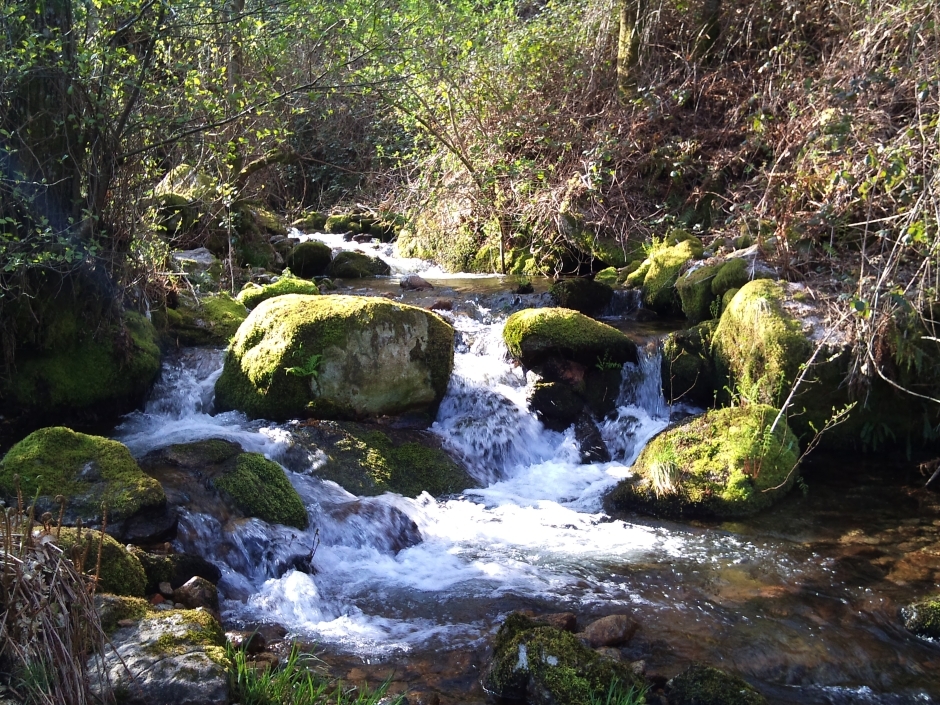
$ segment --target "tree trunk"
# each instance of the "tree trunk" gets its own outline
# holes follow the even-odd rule
[[[617,68],[618,88],[622,91],[632,90],[636,85],[635,68],[639,57],[640,23],[642,17],[644,0],[619,0],[619,28],[617,62]]]

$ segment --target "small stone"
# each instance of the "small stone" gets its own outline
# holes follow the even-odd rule
[[[536,620],[562,631],[574,633],[577,631],[577,619],[575,614],[568,612],[556,613],[539,616]]]
[[[435,310],[440,310],[451,311],[453,308],[453,303],[451,300],[441,299],[431,304],[430,309]]]
[[[603,658],[614,661],[622,661],[622,655],[619,649],[611,647],[600,647],[595,649],[595,652]]]
[[[125,627],[133,627],[137,622],[137,620],[131,619],[122,619],[117,622],[118,627],[124,628]]]
[[[413,274],[405,277],[400,281],[400,287],[407,290],[411,290],[420,291],[432,289],[435,287],[418,275]]]
[[[580,635],[581,639],[592,648],[618,646],[627,643],[638,629],[638,625],[630,616],[621,614],[604,617],[588,625]]]
[[[243,631],[230,631],[225,634],[227,640],[233,648],[238,650],[243,649],[249,654],[258,654],[264,651],[267,645],[265,638],[259,632]]]
[[[196,576],[188,581],[182,586],[173,592],[174,600],[183,604],[187,608],[192,609],[203,607],[216,611],[219,607],[218,591],[215,585],[203,578]]]
[[[645,660],[638,660],[630,663],[630,667],[635,674],[639,676],[646,676],[647,665]]]
[[[174,591],[172,586],[169,581],[159,582],[158,589],[159,593],[163,596],[168,598],[172,596]]]
[[[152,598],[151,596],[150,603],[153,605],[161,605],[166,601],[162,594],[157,593]]]

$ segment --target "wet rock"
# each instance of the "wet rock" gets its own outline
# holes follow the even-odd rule
[[[265,651],[267,646],[267,642],[263,635],[257,631],[229,631],[225,633],[226,642],[233,648],[237,650],[244,650],[248,655],[258,654]]]
[[[571,385],[560,382],[539,382],[532,386],[528,395],[528,408],[537,415],[546,428],[557,431],[563,431],[573,424],[582,415],[584,407],[584,400],[574,389]]]
[[[662,348],[661,369],[664,397],[669,403],[682,400],[705,408],[713,403],[719,380],[711,350],[711,340],[717,323],[713,321],[706,321],[691,328],[670,333],[663,341]]]
[[[597,654],[603,658],[615,661],[622,661],[622,655],[619,649],[610,647],[599,647],[594,649]]]
[[[594,420],[587,413],[582,413],[575,424],[575,437],[580,449],[582,463],[602,463],[611,461],[611,455]]]
[[[323,479],[333,481],[355,495],[377,495],[389,491],[414,498],[425,491],[435,496],[455,493],[477,485],[464,467],[444,451],[439,437],[429,432],[338,421],[311,421],[290,428],[294,446],[285,458],[285,463],[296,472],[310,472]]]
[[[588,705],[598,694],[606,693],[615,680],[627,689],[633,684],[639,688],[642,683],[627,665],[602,657],[582,644],[574,635],[539,623],[517,613],[509,616],[498,632],[495,641],[493,658],[483,677],[484,688],[495,697],[513,699],[525,699],[530,703],[549,705]]]
[[[429,290],[435,288],[431,284],[421,277],[415,274],[404,277],[400,282],[400,287],[406,290],[420,291]]]
[[[599,315],[609,304],[613,295],[613,290],[610,285],[602,282],[584,278],[564,279],[557,282],[550,288],[550,294],[559,306],[575,310],[587,315]]]
[[[760,693],[744,680],[717,669],[701,665],[694,665],[667,683],[666,690],[670,705],[765,705],[766,701]]]
[[[173,591],[173,600],[189,609],[204,608],[217,612],[219,608],[219,602],[218,591],[215,585],[203,578],[197,576],[192,578],[179,588]]]
[[[171,583],[167,581],[163,581],[158,584],[158,593],[165,598],[168,597],[172,597],[174,590]]]
[[[388,276],[391,272],[391,268],[387,263],[378,257],[369,256],[361,252],[353,251],[344,251],[337,254],[332,261],[328,269],[328,275],[332,278],[350,279],[357,278],[364,278],[374,276]]]
[[[433,310],[442,310],[449,311],[453,310],[453,301],[445,299],[434,301],[429,308]]]
[[[137,547],[131,547],[131,552],[137,557],[144,569],[147,581],[145,589],[146,594],[157,592],[166,596],[172,596],[173,590],[180,587],[192,578],[198,576],[214,584],[221,580],[221,570],[201,556],[185,553],[156,553],[145,551]],[[164,582],[169,586],[169,590],[163,589]]]
[[[368,546],[390,553],[397,553],[402,550],[418,544],[423,540],[417,524],[402,511],[389,505],[360,499],[331,508],[327,513],[330,518],[339,524],[335,535],[332,527],[321,526],[321,537],[331,545],[344,545],[356,547]]]
[[[920,638],[929,639],[940,639],[940,597],[933,597],[903,607],[901,611],[905,628]]]
[[[215,386],[218,409],[238,409],[258,418],[283,419],[301,416],[319,418],[355,418],[402,414],[409,411],[427,411],[432,416],[446,391],[453,365],[453,328],[436,315],[425,310],[372,297],[326,295],[322,296],[279,295],[260,304],[244,322],[227,353],[222,374]]]
[[[630,641],[637,630],[639,626],[629,615],[618,614],[604,617],[589,624],[579,636],[591,648],[622,646]]]
[[[100,692],[104,685],[99,678],[99,663],[115,690],[125,693],[124,703],[131,705],[226,705],[229,701],[229,685],[224,656],[224,637],[217,621],[206,610],[174,610],[146,616],[133,626],[120,628],[111,635],[109,645],[101,661],[92,660],[88,671],[93,674],[92,691]]]
[[[577,631],[577,618],[575,614],[570,612],[554,613],[537,616],[537,621],[546,625],[562,631],[574,633]]]
[[[249,312],[244,305],[224,292],[193,296],[184,292],[178,296],[175,304],[164,311],[155,311],[152,316],[154,324],[157,328],[163,341],[173,346],[226,345]]]
[[[286,259],[285,264],[295,276],[307,279],[326,274],[332,259],[332,251],[329,246],[319,240],[309,240],[298,244],[292,249]]]

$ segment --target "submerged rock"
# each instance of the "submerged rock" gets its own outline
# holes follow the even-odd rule
[[[612,509],[635,510],[659,516],[698,516],[724,518],[751,515],[769,506],[787,493],[794,483],[798,474],[799,444],[782,417],[771,432],[778,411],[768,406],[752,404],[745,407],[733,407],[709,411],[666,430],[651,441],[641,453],[633,468],[636,477],[621,481],[608,497],[607,502]]]
[[[86,526],[101,523],[105,506],[107,514],[107,531],[122,540],[159,540],[172,532],[176,522],[175,516],[167,511],[166,495],[159,482],[143,472],[127,448],[120,442],[76,432],[64,427],[52,427],[37,430],[12,447],[0,462],[0,492],[15,504],[17,491],[17,475],[19,489],[28,502],[35,499],[36,517],[48,512],[57,519],[61,508],[55,498],[60,495],[65,499],[64,524],[74,524],[80,517]]]
[[[223,632],[217,621],[204,609],[174,610],[147,614],[130,626],[121,627],[111,634],[109,645],[103,657],[93,657],[88,671],[98,677],[100,665],[114,689],[122,694],[121,702],[130,705],[227,705],[230,701],[228,671]],[[93,690],[101,691],[107,686],[98,679],[92,683]]]
[[[291,275],[290,271],[285,270],[284,274],[274,283],[263,285],[252,283],[246,284],[236,298],[248,309],[253,309],[263,302],[273,297],[289,294],[317,295],[320,293],[316,283]]]
[[[726,673],[718,669],[701,665],[694,665],[667,683],[666,690],[670,705],[765,705],[766,701],[762,695],[743,679]]]
[[[239,329],[226,356],[223,372],[216,385],[216,404],[219,409],[238,409],[254,417],[280,420],[293,417],[353,418],[421,412],[433,415],[445,393],[453,365],[454,329],[432,312],[374,297],[283,295],[264,302],[253,311]]]
[[[290,429],[295,445],[285,462],[297,472],[311,471],[320,478],[334,481],[352,494],[370,496],[392,491],[412,498],[426,491],[433,496],[452,494],[477,485],[468,472],[442,449],[440,438],[429,432],[386,428],[350,422],[313,421]]]
[[[544,705],[588,705],[605,696],[616,681],[623,691],[643,689],[643,681],[626,665],[603,657],[583,644],[575,635],[540,623],[516,612],[509,616],[500,628],[495,640],[493,658],[483,677],[483,687],[491,694],[497,697]]]

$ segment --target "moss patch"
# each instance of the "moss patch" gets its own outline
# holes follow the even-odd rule
[[[714,395],[718,388],[718,378],[711,352],[711,340],[717,321],[709,320],[691,328],[670,333],[662,342],[662,375],[664,396],[671,403],[678,401],[690,402],[702,407],[708,407],[714,403]]]
[[[765,705],[766,701],[762,695],[743,679],[726,673],[720,670],[702,665],[694,665],[668,682],[666,691],[671,705]]]
[[[636,345],[620,331],[567,308],[542,308],[519,311],[508,318],[504,327],[503,336],[511,355],[530,368],[550,355],[557,355],[589,365],[595,365],[600,359],[619,364],[637,359]]]
[[[940,597],[934,597],[911,604],[901,609],[905,628],[917,636],[926,639],[940,639]]]
[[[144,598],[136,597],[109,595],[97,595],[95,599],[95,606],[100,618],[102,627],[106,633],[111,634],[119,627],[119,622],[123,620],[139,620],[153,613],[151,606]]]
[[[19,483],[25,497],[44,497],[37,507],[58,512],[51,498],[60,494],[66,497],[70,511],[88,519],[100,516],[102,503],[107,504],[109,518],[115,520],[127,518],[144,508],[162,505],[166,500],[163,489],[157,481],[143,473],[126,447],[121,443],[100,437],[78,433],[63,427],[51,427],[35,431],[10,449],[0,464],[0,489],[7,497],[14,497],[16,492],[14,475],[19,475]]]
[[[610,285],[594,280],[581,278],[563,279],[553,284],[549,293],[557,304],[562,307],[572,309],[588,315],[596,315],[602,312],[608,305],[613,295],[613,291]]]
[[[100,590],[118,595],[139,597],[143,596],[146,584],[146,576],[140,561],[122,545],[105,533],[101,551],[101,571],[99,577]],[[99,546],[102,540],[101,532],[93,530],[80,530],[66,527],[62,529],[57,541],[67,556],[77,563],[81,563],[85,574],[94,574],[98,558]]]
[[[681,307],[675,286],[680,270],[690,260],[701,256],[703,248],[699,240],[692,238],[671,246],[657,249],[648,258],[649,264],[642,283],[644,305],[662,315],[672,315],[680,313]]]
[[[238,301],[247,309],[254,309],[262,302],[271,298],[288,294],[317,295],[321,293],[314,282],[292,276],[287,272],[275,282],[262,286],[252,283],[246,284],[237,296]]]
[[[215,478],[214,483],[217,488],[228,495],[239,509],[247,515],[257,517],[265,521],[305,529],[309,525],[308,515],[301,499],[278,464],[257,453],[243,453],[237,458],[233,469]]]
[[[714,317],[712,308],[717,297],[713,290],[713,282],[718,273],[722,270],[724,263],[717,263],[700,267],[687,273],[676,281],[676,289],[680,298],[682,311],[691,323],[697,323]]]
[[[608,498],[614,508],[638,510],[660,516],[738,517],[753,514],[769,506],[789,491],[796,479],[800,446],[782,418],[771,434],[770,430],[778,411],[768,406],[751,404],[746,407],[732,407],[710,411],[663,432],[647,445],[633,467],[636,478],[622,481]]]
[[[784,295],[782,285],[773,281],[763,279],[749,282],[735,295],[722,315],[713,338],[713,352],[718,370],[728,378],[729,386],[750,401],[776,405],[781,404],[798,372],[800,365],[806,361],[811,353],[810,344],[802,332],[799,322],[786,313],[781,303]]]
[[[310,240],[296,245],[291,251],[286,260],[287,267],[297,276],[307,278],[325,275],[332,259],[332,251],[329,246],[319,240]],[[306,292],[293,292],[297,293],[308,293]]]
[[[328,270],[329,277],[347,279],[389,275],[391,271],[390,266],[378,257],[372,257],[356,251],[344,251],[337,254],[330,264]]]
[[[329,413],[349,417],[434,409],[445,393],[453,364],[453,330],[446,322],[428,311],[375,297],[285,295],[269,299],[258,306],[239,329],[226,356],[224,370],[216,386],[216,404],[221,409],[238,409],[256,417],[280,419]],[[313,371],[309,374],[296,374],[287,371],[299,367]]]
[[[492,663],[484,675],[483,684],[487,691],[501,698],[522,699],[529,695],[529,702],[552,702],[570,705],[587,705],[605,696],[614,680],[626,689],[633,685],[639,691],[644,685],[626,664],[603,658],[587,647],[573,634],[543,625],[519,615],[511,615],[501,627],[496,637]]]

